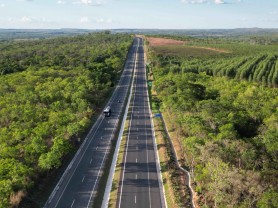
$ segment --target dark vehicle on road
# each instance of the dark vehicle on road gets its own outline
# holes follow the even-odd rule
[[[111,109],[110,106],[107,106],[104,110],[103,112],[105,117],[110,117],[111,113]]]

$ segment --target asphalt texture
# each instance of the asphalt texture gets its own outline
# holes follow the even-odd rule
[[[112,112],[110,117],[104,117],[104,115],[100,115],[98,119],[90,131],[63,175],[45,204],[44,208],[81,208],[92,207],[98,188],[98,184],[103,171],[108,154],[111,149],[111,142],[116,137],[115,133],[120,126],[119,119],[121,114],[125,108],[124,103],[128,93],[135,64],[135,60],[138,43],[140,40],[135,37],[133,45],[129,51],[123,72],[118,84],[107,105],[111,107]],[[146,166],[147,168],[147,165],[142,164],[142,168]],[[153,165],[150,165],[151,170]]]
[[[137,50],[137,57],[135,67],[135,73],[133,91],[134,94],[130,104],[131,110],[130,125],[129,125],[127,141],[124,158],[120,184],[117,200],[117,208],[145,208],[152,207],[157,208],[162,207],[162,202],[159,184],[159,181],[155,156],[154,141],[151,122],[149,105],[146,82],[146,73],[144,55],[143,40],[139,37],[139,46]]]

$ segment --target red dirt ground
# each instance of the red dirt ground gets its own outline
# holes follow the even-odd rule
[[[152,46],[158,46],[175,45],[184,45],[185,43],[185,41],[176,40],[172,39],[160,38],[156,38],[150,37],[146,39],[148,40],[146,41],[149,41],[149,45]],[[192,46],[190,47],[204,49],[214,51],[221,53],[230,53],[229,51],[213,48],[197,46]]]
[[[182,45],[186,42],[177,40],[162,38],[147,38],[148,42],[149,40],[149,45],[152,46],[158,46],[173,45]]]

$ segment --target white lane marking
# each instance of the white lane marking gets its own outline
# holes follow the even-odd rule
[[[148,141],[147,134],[147,127],[146,120],[147,120],[145,117],[144,121],[145,127],[145,132],[146,146],[147,158],[147,162],[148,178],[148,182],[149,194],[150,208],[151,208],[151,195],[150,180],[149,165],[149,159],[148,152],[148,148],[147,139]],[[145,116],[145,105],[144,103],[144,107],[143,110]]]
[[[91,139],[85,149],[80,159],[75,167],[75,168],[72,173],[72,174],[64,187],[64,188],[54,207],[56,208],[68,185],[76,170],[79,165],[79,164],[83,158],[84,155],[91,143],[94,139]],[[91,134],[93,127],[94,129],[94,124],[87,136],[85,140],[82,144],[72,161],[70,165],[71,166],[75,161],[81,150],[85,145],[85,144],[88,140],[89,135]],[[97,128],[91,138],[94,138],[95,135],[103,121],[104,117],[103,118],[102,116],[97,119],[101,118],[101,120],[98,125]],[[67,174],[67,170],[66,170],[59,181],[57,185],[60,185],[64,179],[65,175]],[[49,203],[53,200],[52,199],[56,193],[57,190],[54,189],[55,193],[54,191],[53,196],[51,193],[51,199]],[[95,125],[97,123],[96,121]],[[48,206],[43,206],[46,207]]]
[[[136,164],[138,161],[136,157],[136,159]]]
[[[90,162],[91,165],[93,159],[91,159]]]
[[[84,176],[82,180],[82,184],[84,182],[85,176]]]
[[[130,128],[133,116],[133,113],[131,113],[131,117],[129,126],[129,130],[127,138],[127,146],[125,150],[125,158],[123,171],[123,175],[122,178],[123,176],[121,183],[121,188],[120,193],[119,206],[117,207],[121,207],[122,192],[123,188],[123,184],[125,173],[125,168],[127,155],[127,151],[129,143],[130,132],[131,128]],[[137,63],[137,58],[139,57],[137,57],[139,45],[137,45],[137,48],[135,60],[135,64],[134,69],[136,69]],[[135,100],[133,96],[133,103],[131,108],[132,108],[131,112],[133,112],[134,104],[134,100]],[[138,83],[137,82],[135,77],[137,76],[134,70],[134,82]],[[131,87],[135,88],[134,89],[134,95],[136,92],[136,85]]]
[[[135,205],[136,203],[136,194],[135,196]]]
[[[71,208],[72,208],[75,202],[75,199],[74,199],[71,205]]]

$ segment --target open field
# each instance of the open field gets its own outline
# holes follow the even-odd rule
[[[205,48],[197,47],[185,46],[184,44],[183,46],[179,45],[168,45],[166,46],[158,46],[152,47],[156,54],[165,56],[169,56],[188,57],[196,57],[213,56],[221,54],[217,49],[213,49],[213,50]]]
[[[148,41],[150,46],[158,46],[173,45],[184,45],[185,41],[176,40],[172,39],[164,38],[158,38],[150,37],[146,39],[148,40],[146,41]]]
[[[186,45],[186,41],[184,41],[167,38],[148,37],[147,40],[149,44],[150,47],[154,49],[155,52],[160,55],[173,56],[188,57],[195,57],[211,55],[216,55],[220,53],[230,53],[228,50],[211,47],[197,46],[192,46]]]

